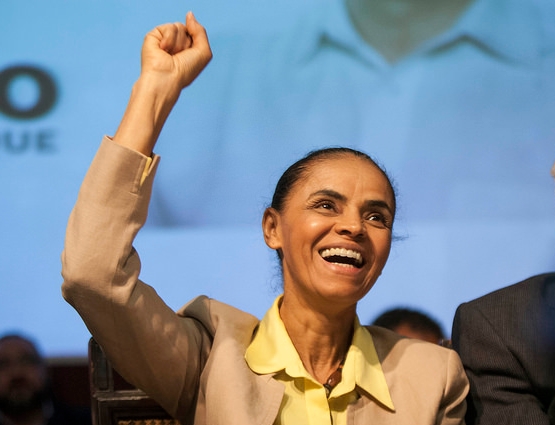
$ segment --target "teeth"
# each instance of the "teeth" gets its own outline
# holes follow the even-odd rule
[[[342,248],[330,248],[322,251],[320,255],[324,258],[335,256],[339,256],[344,257],[355,259],[357,264],[362,264],[362,256],[359,252],[348,249]]]

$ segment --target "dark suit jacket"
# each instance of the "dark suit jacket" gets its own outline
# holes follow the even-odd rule
[[[51,415],[45,423],[45,425],[92,425],[92,420],[90,408],[72,406],[53,400],[52,403],[52,410]],[[0,425],[14,424],[8,420],[0,413]]]
[[[468,398],[467,425],[501,425],[508,424],[529,425],[542,425],[555,424],[553,415],[555,394],[555,272],[536,276],[486,295],[470,302],[460,305],[456,312],[452,332],[453,348],[459,353],[470,381],[470,392]]]

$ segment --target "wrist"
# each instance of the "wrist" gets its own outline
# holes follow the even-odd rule
[[[165,76],[161,76],[155,73],[141,73],[132,88],[132,99],[135,98],[141,99],[144,103],[153,105],[157,109],[163,110],[168,108],[171,110],[178,99],[182,89],[176,84],[175,79]]]
[[[126,110],[113,140],[118,143],[147,155],[151,154],[160,132],[175,103],[178,99],[181,90],[168,79],[161,78],[155,75],[142,74],[134,84]]]

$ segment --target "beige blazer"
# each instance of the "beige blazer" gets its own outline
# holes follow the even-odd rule
[[[147,158],[104,139],[85,178],[69,220],[62,259],[63,295],[78,311],[88,328],[122,376],[155,398],[166,410],[186,424],[265,425],[274,423],[283,397],[283,386],[270,375],[257,375],[250,370],[243,357],[259,322],[254,316],[206,297],[196,298],[176,313],[170,309],[152,288],[139,280],[140,260],[132,245],[134,237],[145,222],[154,173],[159,161],[159,157],[154,158],[150,174],[141,186],[141,178]],[[389,331],[375,327],[370,328],[395,408],[391,410],[381,405],[370,395],[360,389],[360,398],[348,408],[348,424],[415,424],[463,424],[468,383],[458,356],[454,351],[423,342],[401,338]]]

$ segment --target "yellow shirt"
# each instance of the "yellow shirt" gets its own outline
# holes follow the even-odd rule
[[[147,178],[150,173],[152,161],[153,160],[152,157],[146,157],[147,161],[144,169],[142,175],[140,183],[141,185],[143,184],[145,179]]]
[[[347,406],[361,397],[357,388],[361,388],[389,408],[394,409],[385,378],[370,334],[367,329],[361,326],[358,317],[355,321],[353,339],[346,357],[342,373],[342,379],[327,397],[325,388],[311,377],[305,369],[290,339],[279,314],[280,295],[276,300],[261,322],[257,333],[246,352],[245,357],[250,369],[259,374],[275,374],[274,378],[285,385],[285,392],[275,424],[282,425],[304,424],[311,425],[321,425],[326,424],[347,425]]]

